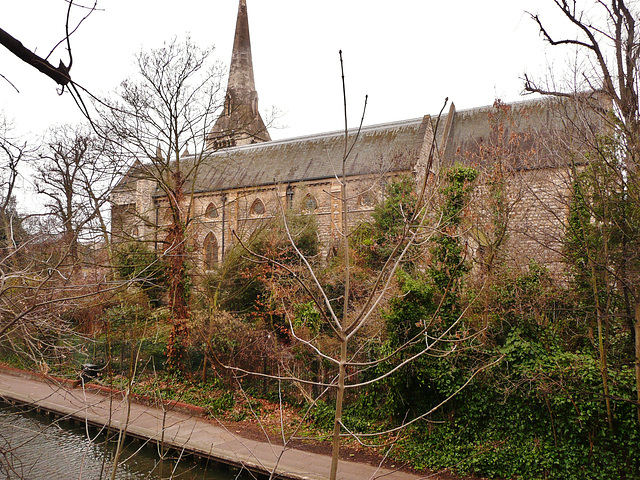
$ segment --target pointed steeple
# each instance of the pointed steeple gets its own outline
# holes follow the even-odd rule
[[[237,95],[241,94],[245,96],[255,92],[255,86],[249,28],[247,11],[246,0],[240,0],[232,55],[228,85],[228,91],[233,90]]]
[[[208,137],[207,141],[209,149],[216,149],[231,146],[252,144],[271,140],[269,134],[258,110],[258,96],[255,86],[246,0],[240,0],[239,5],[235,36],[224,108]]]

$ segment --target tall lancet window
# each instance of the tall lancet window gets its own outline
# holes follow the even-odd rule
[[[213,232],[209,232],[205,238],[204,243],[204,261],[206,270],[213,270],[217,266],[218,262],[218,242],[216,237]]]

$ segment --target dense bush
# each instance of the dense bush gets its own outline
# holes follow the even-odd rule
[[[491,478],[554,479],[640,479],[640,430],[635,413],[633,337],[624,313],[622,297],[606,284],[608,272],[599,270],[595,279],[600,297],[596,300],[579,238],[568,236],[568,261],[584,265],[580,276],[568,267],[569,277],[563,278],[534,263],[522,271],[509,271],[494,264],[490,282],[483,286],[482,296],[465,286],[470,266],[466,259],[460,220],[474,175],[470,169],[460,169],[447,175],[449,181],[443,190],[443,217],[450,221],[433,240],[427,268],[415,268],[406,263],[397,275],[397,289],[385,312],[386,335],[371,356],[381,358],[403,346],[402,361],[419,351],[424,344],[443,332],[455,339],[469,338],[454,352],[439,351],[411,362],[383,382],[360,391],[345,408],[343,422],[353,431],[367,432],[395,427],[428,411],[464,386],[474,372],[479,372],[468,385],[427,418],[411,426],[391,453],[419,468],[436,470],[444,468]],[[383,243],[380,224],[375,222],[359,233],[365,241],[363,258],[369,261]],[[316,424],[329,427],[328,406],[319,403],[312,413]],[[606,314],[595,315],[598,300],[609,309]],[[585,221],[579,227],[595,230],[603,225]],[[422,333],[425,322],[429,322],[431,339]],[[482,367],[496,362],[489,370]],[[599,237],[591,231],[595,243]]]
[[[153,306],[159,306],[163,295],[167,288],[167,266],[164,260],[158,256],[156,252],[150,249],[145,243],[139,242],[131,242],[122,245],[115,250],[114,257],[114,268],[116,273],[121,279],[130,281],[134,284],[139,286],[147,295],[150,301]]]
[[[404,410],[414,415],[446,397],[476,366],[480,357],[502,359],[496,366],[476,376],[472,382],[426,421],[413,426],[397,447],[395,455],[419,468],[432,469],[453,468],[461,473],[471,473],[491,478],[564,479],[632,479],[640,477],[640,430],[635,419],[634,392],[633,364],[612,362],[608,371],[614,422],[614,429],[609,427],[602,387],[601,371],[597,348],[588,342],[588,329],[577,319],[567,300],[571,297],[566,284],[555,282],[545,269],[533,264],[528,271],[503,276],[493,288],[492,310],[493,320],[484,342],[465,354],[424,361],[418,366],[414,376],[401,373],[389,381],[389,394],[362,413],[362,417],[377,418],[384,409],[393,414],[391,425],[397,425]],[[404,301],[388,318],[391,322],[400,314],[412,318]]]
[[[294,246],[313,262],[318,254],[319,246],[315,218],[310,215],[303,215],[294,211],[288,211],[284,219],[270,219],[253,231],[250,236],[234,246],[225,256],[224,260],[215,271],[206,275],[203,284],[207,304],[214,308],[241,315],[249,320],[254,320],[269,327],[277,334],[286,338],[288,328],[284,315],[281,299],[292,297],[300,287],[291,277],[291,271],[299,271],[301,267]],[[289,238],[288,231],[294,244]]]

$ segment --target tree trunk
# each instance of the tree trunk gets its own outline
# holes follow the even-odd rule
[[[332,440],[332,460],[330,472],[330,480],[337,480],[337,469],[339,460],[340,448],[340,440],[342,413],[345,388],[346,367],[347,357],[347,337],[341,337],[341,347],[339,371],[335,412],[334,421],[334,428]]]
[[[171,203],[172,215],[172,223],[169,227],[167,239],[168,247],[166,253],[169,259],[169,298],[171,312],[172,328],[167,347],[167,362],[170,367],[181,370],[183,366],[184,346],[188,331],[188,322],[189,310],[187,302],[187,292],[186,283],[187,279],[186,262],[187,251],[186,246],[186,233],[180,210],[182,194],[179,171],[176,176],[175,200]]]
[[[640,425],[640,301],[637,300],[635,306],[635,366],[636,388],[636,408],[637,412],[638,422]]]
[[[609,428],[613,429],[613,419],[611,407],[608,379],[607,351],[608,339],[604,337],[608,335],[608,321],[606,328],[603,324],[603,313],[599,298],[599,290],[594,262],[590,255],[589,258],[589,263],[591,274],[591,283],[595,306],[596,314],[598,342],[599,368],[601,374],[607,417]],[[612,298],[609,293],[606,298]],[[608,315],[608,307],[606,313]]]

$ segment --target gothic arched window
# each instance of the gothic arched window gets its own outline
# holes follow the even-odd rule
[[[266,209],[264,203],[259,199],[255,199],[250,208],[250,214],[253,216],[258,216],[263,215],[266,211]]]
[[[204,251],[204,261],[206,270],[212,270],[217,266],[218,262],[218,242],[216,236],[210,231],[205,238],[203,247]]]
[[[229,116],[231,113],[232,107],[231,103],[232,103],[231,95],[227,94],[225,97],[223,113],[224,115]]]
[[[217,207],[212,203],[210,203],[207,207],[205,211],[205,220],[212,220],[218,217],[219,216]]]

